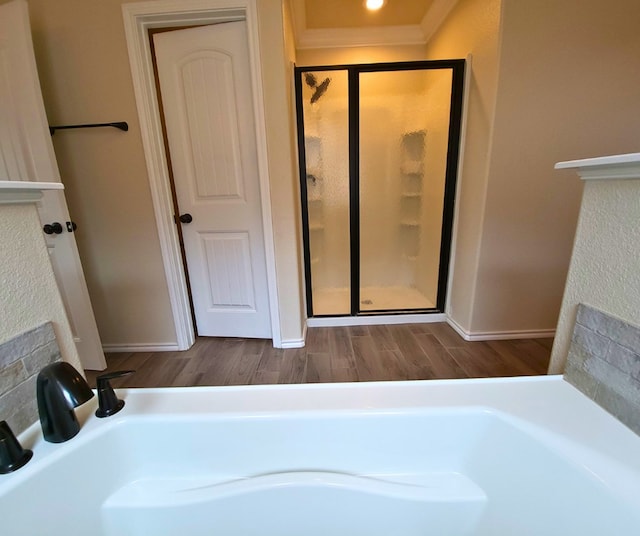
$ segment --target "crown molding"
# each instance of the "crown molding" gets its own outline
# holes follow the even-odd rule
[[[457,3],[459,0],[434,0],[432,4],[423,18],[420,24],[424,38],[424,44],[428,43]]]
[[[410,26],[396,26],[353,28],[319,29],[305,30],[297,40],[297,49],[344,47],[371,46],[398,45],[419,45],[425,43],[422,28],[418,25]]]
[[[385,26],[349,28],[309,29],[306,23],[305,0],[288,0],[292,17],[296,48],[301,49],[370,46],[403,45],[425,45],[435,33],[457,2],[457,0],[435,0],[421,21],[419,25]]]

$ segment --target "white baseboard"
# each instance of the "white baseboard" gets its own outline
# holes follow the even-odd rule
[[[446,315],[442,313],[436,314],[417,314],[395,315],[350,316],[338,317],[323,317],[309,318],[307,322],[308,327],[328,327],[349,326],[370,325],[393,324],[427,323],[442,322],[446,321]]]
[[[300,348],[304,347],[306,342],[307,328],[306,322],[303,326],[303,331],[301,339],[291,339],[281,340],[281,345],[276,347],[286,349],[289,348]]]
[[[494,332],[468,332],[452,319],[443,313],[433,314],[383,315],[365,316],[357,316],[309,318],[304,325],[302,337],[298,339],[292,339],[282,340],[280,348],[286,349],[291,348],[301,348],[305,346],[307,331],[307,327],[333,327],[390,324],[402,324],[447,322],[461,337],[467,341],[505,340],[531,338],[547,338],[555,336],[555,330],[498,331]],[[106,344],[102,346],[104,352],[109,353],[140,352],[153,352],[180,351],[178,343],[140,343],[138,344]]]
[[[293,339],[285,340],[281,341],[281,344],[280,348],[284,349],[297,348],[301,348],[305,346],[305,340],[306,339],[303,338],[299,339]]]
[[[544,338],[555,337],[555,329],[545,330],[533,330],[511,331],[477,332],[471,332],[467,331],[451,318],[447,318],[446,321],[461,337],[467,341],[509,340],[513,339]]]
[[[153,352],[176,351],[180,350],[178,343],[140,343],[138,344],[103,344],[102,347],[104,352],[113,353],[136,352]]]

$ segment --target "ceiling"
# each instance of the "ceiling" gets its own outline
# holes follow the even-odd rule
[[[367,10],[364,5],[364,0],[288,0],[290,5],[297,48],[315,48],[330,47],[426,44],[458,0],[386,0],[385,4],[379,11],[373,12]]]
[[[369,11],[364,6],[364,0],[304,0],[307,28],[347,28],[375,26],[419,25],[434,0],[387,0],[385,5],[379,11]]]

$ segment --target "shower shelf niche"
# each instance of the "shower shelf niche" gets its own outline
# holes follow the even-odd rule
[[[400,171],[401,184],[400,189],[400,220],[401,246],[403,257],[413,264],[418,258],[421,223],[420,223],[422,200],[422,194],[426,130],[418,130],[404,133],[401,138]]]

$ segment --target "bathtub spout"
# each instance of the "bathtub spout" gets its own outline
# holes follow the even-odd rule
[[[86,381],[74,367],[65,362],[57,362],[44,367],[40,372],[37,378],[37,392],[38,410],[44,438],[48,442],[59,443],[69,440],[79,432],[80,427],[75,414],[74,409],[94,396]]]

